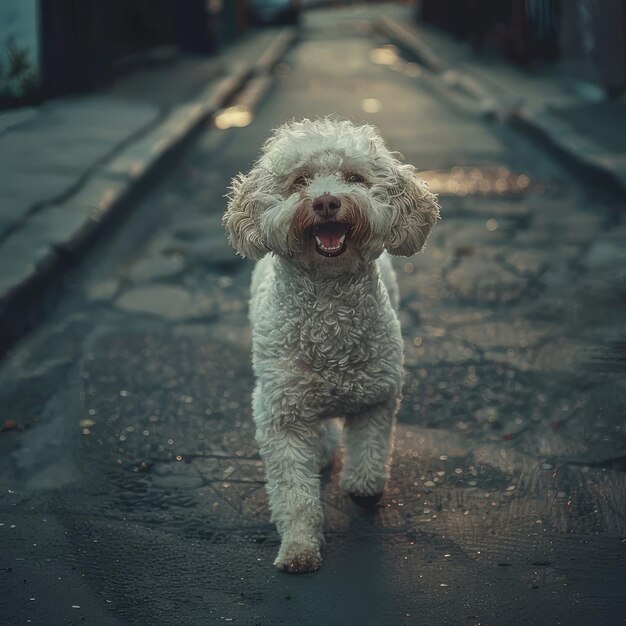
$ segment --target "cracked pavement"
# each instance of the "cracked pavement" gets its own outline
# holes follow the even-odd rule
[[[624,324],[626,234],[616,198],[573,174],[525,138],[438,99],[420,79],[418,67],[399,56],[390,65],[371,52],[386,43],[369,32],[367,9],[309,13],[301,39],[277,68],[272,89],[247,128],[206,129],[179,164],[91,256],[86,266],[65,277],[65,295],[40,327],[8,354],[0,372],[0,403],[7,421],[0,437],[0,566],[2,623],[101,624],[241,623],[246,624],[553,624],[624,623],[626,464]],[[237,258],[228,246],[220,222],[229,178],[250,165],[270,130],[285,119],[332,113],[377,124],[390,146],[419,168],[440,196],[443,217],[423,254],[394,261],[399,278],[407,376],[390,483],[376,513],[364,512],[339,491],[336,466],[323,476],[327,542],[320,573],[293,578],[271,568],[279,538],[270,521],[250,412],[251,373],[247,302],[251,263]]]

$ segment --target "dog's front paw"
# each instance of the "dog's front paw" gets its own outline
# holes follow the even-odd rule
[[[358,473],[353,471],[344,471],[340,478],[340,487],[358,502],[366,502],[375,504],[381,497],[385,487],[388,477],[386,472],[366,474],[362,472]]]
[[[295,541],[283,541],[278,554],[274,563],[277,568],[282,571],[296,574],[313,572],[319,569],[321,565],[321,557],[319,548],[317,545]]]

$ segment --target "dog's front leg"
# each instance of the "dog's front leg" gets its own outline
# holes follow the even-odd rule
[[[377,502],[382,494],[389,475],[389,464],[392,448],[393,432],[398,403],[395,399],[391,401],[367,408],[346,418],[344,429],[344,440],[345,454],[344,465],[340,479],[340,486],[351,495],[364,503]]]
[[[273,521],[276,525],[281,538],[281,546],[274,564],[281,570],[292,573],[306,573],[319,569],[321,563],[320,548],[322,542],[323,513],[320,498],[320,481],[318,472],[321,458],[323,426],[317,419],[301,419],[278,422],[274,416],[270,421],[257,413],[255,417],[257,424],[256,436],[264,463],[267,482],[266,486]]]

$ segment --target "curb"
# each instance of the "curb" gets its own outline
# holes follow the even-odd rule
[[[509,123],[513,126],[522,130],[533,137],[541,139],[547,145],[575,166],[583,169],[595,176],[603,179],[609,184],[617,188],[622,195],[626,195],[626,156],[607,151],[589,138],[582,135],[568,125],[561,122],[543,111],[534,111],[526,106],[510,115]]]
[[[526,105],[517,103],[513,106],[507,106],[487,87],[481,81],[458,70],[448,67],[446,63],[423,38],[415,26],[402,24],[386,15],[374,25],[383,34],[396,42],[403,48],[407,50],[427,69],[441,79],[446,86],[456,89],[477,102],[482,113],[520,130],[532,137],[543,141],[545,145],[574,166],[583,169],[593,176],[601,178],[616,188],[621,195],[626,195],[626,157],[606,150],[589,138],[579,133],[573,128],[550,115],[545,110],[533,110]],[[510,101],[515,103],[515,98],[511,94]]]
[[[385,35],[398,42],[400,46],[412,53],[424,67],[434,74],[439,75],[447,86],[457,89],[466,95],[478,101],[486,113],[496,113],[495,101],[491,94],[479,82],[468,76],[448,67],[445,61],[435,52],[414,27],[405,25],[388,16],[384,16],[374,26]]]
[[[105,231],[107,226],[124,216],[136,201],[175,161],[208,121],[249,83],[269,84],[271,70],[298,37],[295,28],[285,28],[279,32],[259,59],[237,70],[233,74],[210,85],[195,97],[174,107],[154,126],[99,167],[74,195],[33,215],[3,242],[0,252],[0,357],[6,352],[14,342],[35,326],[50,298],[60,285],[63,272],[81,260],[91,246]]]
[[[294,28],[285,28],[279,32],[272,43],[255,63],[253,70],[255,74],[266,74],[270,72],[274,66],[293,44],[297,36]]]

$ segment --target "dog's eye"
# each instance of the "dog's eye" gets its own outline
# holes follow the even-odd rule
[[[301,188],[305,187],[309,184],[310,180],[309,176],[306,174],[298,176],[293,183],[293,187],[297,188]]]
[[[346,175],[345,180],[350,183],[362,183],[364,182],[364,178],[360,175],[355,173],[351,173],[351,174]]]

